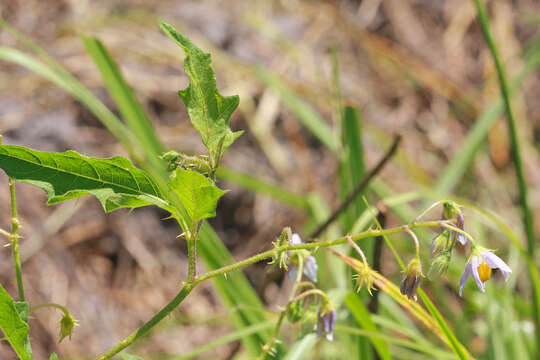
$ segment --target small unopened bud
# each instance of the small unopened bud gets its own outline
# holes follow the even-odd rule
[[[316,283],[318,278],[317,276],[318,274],[318,266],[315,257],[310,255],[306,259],[305,257],[304,268],[303,273],[312,281]]]
[[[456,218],[456,227],[464,231],[464,217],[462,214],[458,214]],[[464,234],[460,233],[457,233],[457,239],[462,245],[466,245],[468,239],[467,238]]]
[[[446,251],[451,245],[450,238],[450,234],[451,236],[450,230],[446,229],[444,229],[440,234],[436,236],[432,242],[430,250],[430,252],[432,256],[436,254],[437,252],[442,251]]]
[[[449,200],[443,203],[443,216],[445,219],[449,219],[457,217],[458,215],[462,213],[460,206],[456,203],[453,201]]]
[[[317,281],[318,266],[315,257],[311,255],[310,251],[301,249],[300,250],[296,250],[288,252],[288,264],[291,265],[289,272],[289,277],[291,281],[296,281],[298,274],[298,270],[299,262],[303,263],[302,264],[303,270],[303,274],[307,276],[310,280],[316,283]],[[303,243],[299,235],[295,233],[290,236],[289,244],[294,246],[299,245]]]
[[[165,161],[176,161],[179,157],[179,153],[175,151],[168,151],[159,156],[159,158]]]
[[[319,337],[324,335],[328,341],[333,341],[333,334],[336,321],[336,314],[335,310],[331,309],[323,309],[322,305],[317,314],[317,321],[318,319],[317,328],[317,332]]]
[[[75,326],[79,325],[78,324],[74,317],[69,313],[65,313],[61,320],[60,321],[60,338],[59,342],[61,342],[65,337],[69,337],[70,340]]]
[[[411,299],[417,300],[416,292],[419,285],[423,276],[421,263],[419,258],[415,257],[409,263],[403,272],[403,273],[400,285],[400,292],[404,295]]]
[[[300,300],[291,303],[287,306],[286,313],[287,318],[291,323],[295,323],[299,321],[304,315],[304,310],[302,304]]]
[[[173,171],[175,170],[177,166],[177,162],[179,158],[179,153],[175,151],[168,151],[170,152],[163,153],[159,158],[167,162],[168,164],[168,171]]]
[[[429,274],[430,276],[436,272],[440,274],[444,274],[447,270],[449,266],[451,259],[452,254],[451,251],[447,250],[442,252],[438,254],[434,257],[430,267]]]

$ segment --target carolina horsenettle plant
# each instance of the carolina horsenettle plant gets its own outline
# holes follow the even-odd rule
[[[196,155],[188,158],[207,159],[205,171],[198,172],[202,167],[182,166],[184,162],[176,163],[165,153],[163,159],[170,162],[170,180],[166,189],[161,189],[149,173],[137,168],[127,158],[117,157],[106,159],[88,157],[73,151],[61,153],[39,151],[16,145],[0,145],[0,166],[11,179],[36,186],[44,190],[48,197],[47,205],[51,205],[89,194],[97,198],[106,212],[124,208],[132,209],[150,205],[156,205],[170,212],[172,217],[177,219],[189,244],[189,271],[187,284],[195,279],[196,241],[201,223],[204,219],[214,216],[219,198],[227,191],[220,190],[214,183],[215,173],[224,152],[243,131],[233,132],[229,126],[230,116],[239,104],[238,96],[223,97],[217,90],[215,75],[211,65],[210,55],[202,51],[167,23],[161,23],[162,30],[182,47],[186,54],[185,69],[190,79],[190,85],[178,94],[186,105],[191,122],[199,133],[209,155]],[[29,304],[14,302],[2,288],[5,308],[0,308],[6,322],[0,320],[0,327],[20,358],[31,359],[27,320],[21,309]],[[70,335],[73,327],[67,332],[63,321],[61,337]],[[9,238],[17,240],[19,236],[6,233]],[[20,322],[13,331],[10,326],[15,325]],[[74,319],[68,312],[65,316]],[[54,308],[60,305],[52,304]]]

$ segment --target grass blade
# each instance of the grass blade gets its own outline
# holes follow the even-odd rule
[[[227,181],[242,187],[243,188],[258,193],[264,194],[282,203],[291,207],[306,211],[309,209],[309,204],[305,197],[287,190],[279,186],[262,180],[254,176],[236,171],[226,167],[220,167],[216,173],[217,176],[223,180]]]
[[[136,139],[132,132],[125,126],[120,121],[113,113],[86,88],[78,80],[68,79],[30,56],[16,49],[5,47],[0,47],[0,59],[15,63],[30,70],[47,79],[70,93],[88,108],[92,112],[135,159],[140,159],[135,153],[133,145],[137,143]]]
[[[340,161],[340,192],[342,199],[347,197],[353,191],[355,187],[363,178],[366,173],[366,168],[364,160],[364,153],[362,143],[362,133],[358,109],[348,106],[343,109],[343,118],[341,122],[341,131],[342,153]],[[356,197],[353,203],[344,213],[345,225],[346,231],[350,231],[355,221],[358,217],[366,208],[362,198],[362,193]],[[371,250],[372,244],[366,247],[366,253],[371,254]]]
[[[336,325],[336,331],[339,333],[345,333],[353,335],[361,336],[370,338],[370,340],[381,340],[381,341],[418,351],[432,356],[438,359],[455,359],[454,354],[439,349],[433,346],[427,346],[424,344],[420,344],[400,338],[366,330],[340,325]]]
[[[150,148],[151,153],[158,154],[163,152],[164,148],[157,137],[149,120],[146,114],[129,85],[125,81],[118,66],[109,54],[107,50],[99,40],[93,37],[82,37],[87,51],[90,55],[99,69],[102,78],[110,94],[114,100],[123,118],[145,148]]]
[[[331,128],[323,118],[313,108],[298,97],[283,84],[281,82],[277,77],[266,70],[260,67],[256,73],[265,84],[275,90],[279,95],[282,102],[315,137],[331,151],[336,152],[337,148],[336,143],[333,136],[333,132]]]
[[[423,290],[419,288],[417,292],[429,312],[438,325],[439,328],[448,341],[448,344],[460,360],[467,360],[471,358],[466,351],[463,346],[457,339],[455,335],[446,322],[435,306],[428,297]]]
[[[293,345],[289,351],[284,358],[284,360],[299,360],[307,357],[317,342],[317,335],[313,333],[309,333],[303,337]]]
[[[356,293],[350,293],[345,299],[345,303],[352,314],[360,326],[371,333],[378,334],[379,330],[371,318],[371,314],[370,313]],[[392,359],[390,352],[387,345],[385,341],[374,337],[368,337],[379,356],[383,360]]]
[[[455,154],[438,179],[433,190],[439,193],[448,195],[458,183],[473,161],[477,152],[481,147],[485,140],[489,131],[497,120],[504,110],[503,99],[499,99],[489,106],[476,120],[473,126],[469,131],[458,152]],[[533,51],[526,59],[525,67],[519,75],[514,78],[508,92],[509,96],[516,91],[526,78],[537,69],[540,64],[540,51]]]

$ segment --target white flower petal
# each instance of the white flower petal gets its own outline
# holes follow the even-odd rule
[[[460,297],[462,296],[462,292],[465,285],[467,281],[471,275],[471,265],[469,262],[465,267],[460,280],[460,286],[459,293]]]
[[[317,282],[317,278],[318,266],[316,260],[313,256],[309,256],[305,261],[304,266],[303,273],[311,280],[316,283]]]
[[[513,272],[512,271],[506,263],[496,255],[493,253],[489,251],[485,251],[481,253],[481,254],[485,262],[490,268],[495,269],[499,269],[502,273],[505,278],[506,282],[508,279],[508,275]]]
[[[468,240],[466,236],[464,234],[458,233],[457,235],[457,239],[460,243],[460,244],[464,246],[465,245],[466,245]]]
[[[295,266],[289,266],[288,274],[290,282],[295,282],[297,278],[298,270],[299,269]]]
[[[472,276],[476,283],[479,289],[483,292],[485,292],[485,285],[480,278],[478,271],[478,268],[480,264],[480,260],[477,256],[473,256],[470,263],[471,265],[471,272]]]
[[[462,214],[458,214],[457,217],[456,221],[456,225],[460,230],[464,230],[464,218]],[[466,245],[468,239],[467,238],[464,234],[460,233],[457,233],[457,239],[462,245]]]
[[[290,240],[290,244],[293,245],[298,245],[302,244],[302,241],[300,237],[297,233],[294,233],[291,238]]]

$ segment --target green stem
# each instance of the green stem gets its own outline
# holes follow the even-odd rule
[[[308,243],[304,243],[297,245],[284,245],[253,256],[244,260],[238,262],[206,273],[197,278],[193,283],[197,284],[208,279],[249,265],[255,263],[271,258],[278,255],[284,251],[306,249],[312,249],[328,247],[343,244],[347,242],[347,237],[342,237],[335,240]],[[377,230],[368,230],[350,237],[353,241],[357,241],[368,238],[387,235],[390,235],[404,232],[402,226],[392,228]],[[409,229],[425,227],[439,227],[444,225],[446,221],[428,221],[409,225]]]
[[[63,306],[55,303],[44,303],[46,304],[41,304],[33,307],[29,309],[29,313],[30,313],[36,310],[43,308],[51,307],[54,308],[61,310],[66,316],[67,314],[68,316],[69,312],[66,307]]]
[[[416,251],[416,258],[419,259],[420,259],[420,255],[419,248],[420,248],[419,241],[416,235],[413,231],[410,230],[408,226],[403,226],[404,231],[408,233],[412,238],[414,242]]]
[[[115,346],[98,358],[96,360],[105,360],[109,359],[142,337],[153,327],[174,310],[189,294],[195,286],[204,281],[264,260],[273,258],[285,251],[307,249],[313,249],[332,246],[342,244],[347,242],[347,237],[343,237],[332,241],[326,241],[314,243],[304,243],[297,245],[291,245],[287,244],[259,254],[233,264],[206,273],[198,277],[194,277],[192,281],[186,282],[180,291],[171,302],[170,302],[150,320]],[[353,241],[357,241],[368,238],[385,235],[389,235],[404,232],[403,226],[379,230],[369,230],[350,237]],[[440,227],[443,222],[439,221],[429,221],[410,225],[409,228],[432,227]],[[312,294],[318,289],[312,289],[300,295],[301,296],[307,293]],[[318,294],[326,298],[325,293]],[[297,296],[293,301],[299,300]]]
[[[427,208],[412,221],[411,224],[417,222],[422,218],[428,213],[436,207],[448,201],[449,200],[441,200],[437,201],[432,204]]]
[[[197,241],[199,233],[202,223],[202,221],[197,222],[199,223],[194,224],[193,228],[187,234],[186,239],[188,247],[188,266],[187,283],[192,283],[197,275],[196,265],[197,257]]]
[[[515,121],[510,102],[510,92],[503,65],[500,59],[496,45],[492,37],[486,8],[481,0],[474,0],[478,12],[478,16],[485,40],[491,52],[497,72],[501,91],[507,116],[512,149],[512,155],[519,187],[519,197],[523,215],[523,220],[527,238],[528,251],[532,258],[535,259],[535,253],[536,243],[531,209],[528,204],[527,195],[527,186],[520,153],[520,148]],[[540,310],[538,307],[540,295],[539,290],[533,283],[533,308],[536,325],[536,344],[540,344]],[[537,348],[537,358],[540,358],[540,352]],[[531,273],[531,282],[533,276]]]
[[[14,180],[11,178],[9,178],[9,183],[11,199],[12,219],[12,227],[11,234],[10,238],[13,251],[13,255],[15,267],[16,276],[19,298],[20,301],[25,301],[25,297],[22,277],[21,264],[19,250],[19,233],[20,223],[18,219],[17,207],[15,189]]]
[[[312,282],[308,281],[304,281],[306,282],[299,282],[294,285],[292,289],[290,299],[293,298],[298,290],[304,288],[315,288],[315,286]]]
[[[196,237],[192,238],[191,237],[186,239],[187,240],[188,252],[188,267],[187,282],[189,283],[193,281],[196,275]]]
[[[329,300],[327,296],[322,290],[318,289],[311,289],[300,294],[289,301],[289,303],[292,303],[301,300],[306,297],[319,295],[323,299],[329,302]]]
[[[350,236],[346,237],[347,242],[354,248],[361,257],[363,261],[365,267],[369,267],[366,256],[359,246],[354,242]]]

